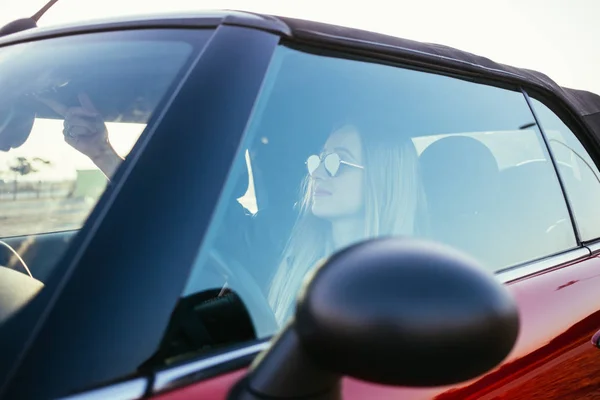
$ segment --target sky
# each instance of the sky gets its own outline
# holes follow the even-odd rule
[[[396,1],[371,0],[364,2],[321,0],[245,0],[175,0],[148,2],[132,0],[60,0],[39,21],[39,26],[50,26],[64,23],[116,16],[162,12],[214,9],[233,9],[255,11],[315,20],[374,31],[414,40],[444,44],[487,57],[499,62],[538,70],[547,74],[561,85],[600,93],[600,76],[596,71],[600,63],[600,49],[594,41],[600,37],[600,24],[596,23],[600,11],[600,0],[442,0]],[[53,174],[64,175],[69,170],[92,167],[86,157],[72,157],[72,149],[62,142],[60,121],[37,121],[28,143],[9,154],[0,154],[0,164],[7,162],[9,156],[34,153],[43,147],[63,161],[63,172],[56,170]],[[16,18],[33,15],[48,0],[0,0],[0,26]],[[119,127],[114,144],[126,153],[143,126]]]
[[[234,9],[256,11],[316,20],[375,31],[405,38],[448,45],[485,56],[499,62],[542,71],[562,85],[600,93],[600,76],[596,71],[600,63],[600,51],[594,39],[600,38],[600,24],[596,21],[600,11],[600,0],[442,0],[396,1],[370,0],[366,2],[355,2],[332,0],[228,0],[175,0],[148,2],[136,0],[60,0],[39,22],[44,26],[97,18],[155,12],[212,9]],[[0,25],[21,16],[31,15],[48,0],[0,0]]]

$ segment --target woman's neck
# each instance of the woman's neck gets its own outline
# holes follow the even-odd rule
[[[334,248],[337,250],[344,248],[361,240],[363,235],[364,225],[364,219],[356,217],[358,218],[345,218],[332,221],[332,236]]]

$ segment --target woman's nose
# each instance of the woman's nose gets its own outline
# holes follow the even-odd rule
[[[329,175],[326,170],[324,166],[324,163],[321,162],[317,168],[312,175],[313,178],[319,180],[323,180],[329,178]]]

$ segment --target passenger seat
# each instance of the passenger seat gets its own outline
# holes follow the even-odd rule
[[[475,257],[487,267],[491,269],[496,268],[497,240],[494,223],[497,210],[499,171],[497,161],[489,149],[478,140],[465,136],[452,136],[438,140],[427,147],[420,156],[423,183],[427,200],[432,239],[456,247]]]

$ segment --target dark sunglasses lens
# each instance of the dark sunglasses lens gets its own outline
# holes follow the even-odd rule
[[[306,162],[308,171],[310,175],[313,175],[319,166],[321,161],[320,158],[316,155],[311,155],[307,160]]]
[[[334,177],[337,173],[340,167],[340,159],[339,155],[335,153],[331,153],[325,158],[324,162],[325,168],[329,174],[330,176]]]

